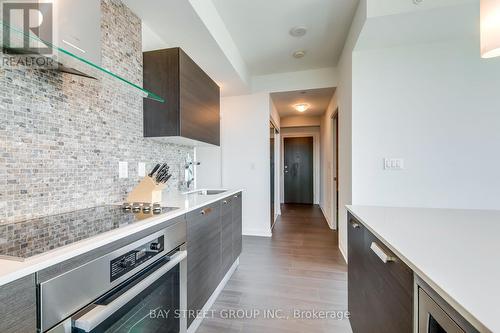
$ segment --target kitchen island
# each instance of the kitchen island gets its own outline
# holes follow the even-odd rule
[[[409,269],[417,276],[416,281],[422,281],[436,293],[435,297],[442,300],[474,327],[469,330],[462,327],[467,333],[476,330],[480,332],[500,332],[500,304],[497,300],[500,296],[500,266],[496,262],[495,256],[500,252],[500,211],[417,208],[406,208],[363,206],[348,206],[349,217],[349,284],[357,284],[358,273],[355,268],[360,267],[358,258],[370,256],[375,258],[370,264],[377,263],[390,269],[396,265],[401,267],[397,274],[388,274],[397,277],[399,284]],[[371,241],[365,246],[369,250],[361,254],[358,250],[362,247],[356,245],[356,231],[366,228],[364,240],[371,237]],[[350,307],[354,306],[356,311],[356,295],[350,295]],[[416,296],[414,306],[418,307]],[[382,304],[387,300],[379,300]],[[417,318],[413,323],[416,327]]]

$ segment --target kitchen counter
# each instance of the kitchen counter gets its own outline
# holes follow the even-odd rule
[[[364,206],[346,206],[350,213],[363,224],[466,319],[481,332],[500,332],[500,304],[497,300],[500,296],[500,266],[496,257],[500,252],[500,211],[417,208],[403,208]]]
[[[228,190],[222,193],[213,195],[186,194],[179,192],[164,192],[163,197],[162,206],[176,207],[180,208],[148,218],[136,223],[105,232],[78,242],[49,251],[27,259],[24,261],[19,261],[8,259],[0,259],[0,286],[59,263],[75,257],[136,233],[144,230],[194,210],[240,192],[242,190]]]

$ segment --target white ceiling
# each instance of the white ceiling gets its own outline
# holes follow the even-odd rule
[[[122,0],[126,5],[143,20],[143,51],[147,51],[172,47],[181,47],[221,88],[221,96],[244,94],[249,92],[245,69],[241,70],[234,65],[234,58],[239,56],[230,43],[221,43],[221,28],[215,33],[208,25],[204,19],[211,6],[199,8],[199,6],[210,5],[210,1],[203,0],[199,1],[173,0]],[[212,13],[213,19],[217,21],[217,13],[214,7]],[[228,54],[228,51],[233,51],[233,54]]]
[[[479,23],[480,19],[479,6],[479,0],[442,0],[437,2],[425,2],[420,6],[414,6],[413,11],[406,10],[396,15],[386,15],[369,17],[364,26],[356,45],[356,50],[378,49],[383,48],[397,47],[409,44],[418,44],[433,43],[441,41],[471,38],[479,41]]]
[[[258,75],[330,67],[335,67],[340,56],[357,4],[359,0],[212,0],[248,67],[252,75]],[[308,28],[307,34],[299,38],[290,36],[289,31],[293,26],[303,25]],[[306,57],[297,60],[291,56],[292,51],[303,49],[307,51]]]
[[[322,88],[320,89],[315,89],[294,91],[271,93],[271,98],[281,117],[296,116],[302,115],[305,116],[319,116],[323,114],[327,108],[332,97],[335,91],[335,88]],[[293,106],[300,103],[308,103],[311,107],[306,111],[301,113],[295,110]]]

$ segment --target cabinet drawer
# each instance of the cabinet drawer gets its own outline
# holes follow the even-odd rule
[[[381,331],[399,333],[411,333],[413,329],[413,274],[410,268],[405,264],[376,237],[370,231],[366,229],[364,233],[364,239],[365,267],[368,273],[365,286],[369,289],[366,300],[370,307],[375,324]],[[384,262],[381,257],[388,260]]]
[[[409,267],[397,257],[359,221],[349,214],[348,223],[348,306],[351,316],[350,321],[354,333],[370,333],[374,332],[395,333],[411,333],[413,329],[413,273]]]
[[[400,285],[411,294],[413,291],[413,275],[412,270],[376,237],[368,230],[364,234],[364,243],[365,249],[368,254],[367,261],[379,274],[383,274],[386,278],[391,280],[391,281]],[[383,259],[376,254],[377,248],[388,257],[389,261],[384,263]]]

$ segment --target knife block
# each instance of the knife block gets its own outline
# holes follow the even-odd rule
[[[152,204],[157,203],[161,203],[162,199],[162,192],[165,188],[167,184],[158,184],[150,177],[147,176],[141,180],[141,181],[130,193],[127,198],[127,202],[132,203],[136,202],[143,203],[148,203]]]

